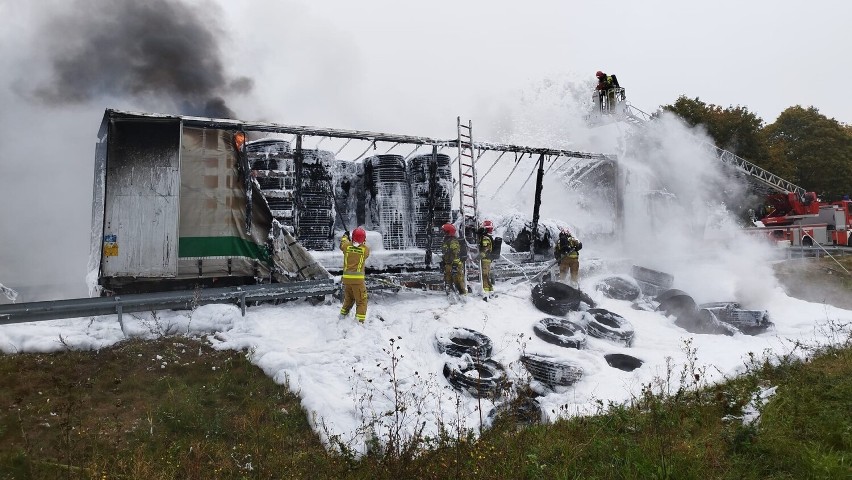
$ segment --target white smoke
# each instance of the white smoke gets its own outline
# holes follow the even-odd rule
[[[588,114],[593,86],[590,82],[567,78],[540,82],[528,88],[514,101],[495,108],[498,142],[557,148],[618,156],[619,173],[623,176],[624,225],[618,226],[613,206],[595,184],[574,188],[565,185],[564,174],[572,168],[581,169],[593,162],[577,159],[557,160],[544,179],[541,210],[542,221],[557,221],[571,225],[584,243],[586,257],[600,256],[614,268],[632,264],[660,270],[675,275],[674,286],[688,292],[699,302],[735,300],[754,308],[765,307],[762,301],[776,282],[770,264],[774,250],[742,234],[740,223],[729,208],[746,190],[747,186],[724,174],[721,162],[700,147],[701,141],[710,141],[700,130],[690,128],[668,112],[640,128],[620,121],[591,128],[584,117]],[[504,211],[521,212],[531,219],[534,199],[536,158],[524,157],[510,177],[515,162],[505,156],[484,181],[480,194],[482,210],[485,216],[499,217]],[[493,153],[484,156],[481,168],[487,169],[493,162]],[[607,231],[616,233],[613,239],[607,241]]]

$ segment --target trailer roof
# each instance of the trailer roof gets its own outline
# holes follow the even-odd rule
[[[424,137],[355,130],[334,129],[308,126],[296,126],[262,122],[249,122],[238,120],[136,112],[106,109],[98,136],[102,138],[106,134],[108,121],[114,119],[142,119],[170,121],[178,121],[187,126],[241,130],[288,134],[339,138],[418,145],[432,145],[440,147],[457,147],[457,139],[446,140]],[[616,160],[616,155],[564,150],[551,148],[482,142],[473,142],[473,146],[480,151],[493,151],[536,154],[550,156],[608,160]]]

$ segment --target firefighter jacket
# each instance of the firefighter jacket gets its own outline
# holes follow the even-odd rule
[[[370,251],[369,247],[365,244],[355,246],[348,237],[344,235],[341,240],[340,248],[344,255],[342,282],[344,284],[363,283],[365,275],[365,260],[369,257]]]
[[[561,261],[564,257],[573,258],[579,258],[579,252],[582,248],[582,243],[573,236],[560,235],[556,246],[554,250],[554,255],[557,261]]]
[[[614,80],[612,75],[606,75],[605,77],[599,78],[599,81],[596,87],[596,90],[608,90],[615,87],[618,87],[617,81]]]
[[[479,260],[490,260],[490,256],[492,252],[493,246],[493,240],[492,236],[486,233],[481,236],[479,244]]]
[[[442,261],[443,265],[451,265],[456,264],[460,265],[464,262],[460,257],[461,248],[459,239],[455,237],[446,236],[442,245]]]

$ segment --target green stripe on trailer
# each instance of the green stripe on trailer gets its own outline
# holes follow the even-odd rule
[[[183,237],[179,239],[178,254],[178,258],[195,257],[246,257],[258,259],[264,261],[268,261],[270,257],[267,246],[259,245],[239,237],[228,236],[230,237]]]

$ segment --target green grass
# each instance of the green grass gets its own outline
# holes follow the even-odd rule
[[[656,395],[649,384],[632,405],[602,405],[600,415],[522,427],[508,414],[480,437],[450,435],[432,441],[433,448],[414,455],[372,454],[360,459],[327,452],[311,429],[297,397],[268,378],[239,352],[217,351],[200,341],[182,338],[165,338],[151,342],[129,342],[98,352],[11,355],[0,357],[0,479],[106,478],[163,479],[266,478],[605,479],[755,479],[852,478],[852,349],[827,349],[807,363],[752,361],[749,374],[716,386],[664,396]],[[760,386],[777,386],[777,392],[764,407],[757,426],[722,418],[739,414]]]
[[[56,354],[31,354],[4,356],[0,360],[0,478],[253,478],[328,478],[337,476],[344,465],[342,459],[327,455],[317,436],[310,429],[305,412],[301,409],[298,397],[273,382],[239,352],[217,351],[198,341],[181,338],[165,338],[156,342],[128,342],[101,352],[67,352]]]

